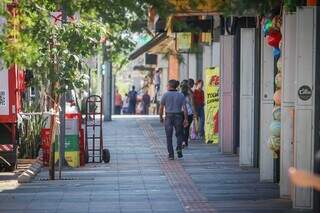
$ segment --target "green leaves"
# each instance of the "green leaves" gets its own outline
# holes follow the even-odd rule
[[[15,19],[3,10],[2,14],[6,17],[8,23],[5,27],[4,35],[0,36],[0,57],[4,59],[8,66],[13,63],[17,64],[22,68],[27,68],[31,70],[36,79],[37,85],[47,85],[48,81],[53,82],[58,81],[63,88],[67,87],[70,89],[83,86],[85,81],[85,75],[88,69],[84,59],[100,54],[102,49],[100,42],[101,37],[106,37],[109,45],[108,54],[111,59],[117,68],[121,68],[127,61],[125,56],[132,50],[135,44],[132,38],[132,32],[142,32],[146,26],[148,9],[153,4],[161,15],[168,14],[171,10],[167,1],[149,0],[139,0],[135,1],[129,0],[65,0],[61,1],[43,0],[33,0],[31,1],[19,1],[18,8],[18,15]],[[70,17],[76,13],[80,14],[80,21],[70,22],[61,25],[54,25],[52,19],[52,12],[61,11],[63,2],[66,14]],[[12,34],[16,35],[16,39],[12,43]],[[11,23],[15,20],[16,26]],[[3,9],[4,6],[0,3]]]

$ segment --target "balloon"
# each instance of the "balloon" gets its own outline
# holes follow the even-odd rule
[[[273,55],[275,60],[278,60],[279,59],[281,55],[281,52],[280,48],[276,47],[278,48],[274,48],[273,51]]]
[[[282,35],[280,31],[274,30],[273,28],[271,29],[270,29],[267,37],[267,41],[269,45],[275,48],[279,48],[279,44],[282,38]]]
[[[277,63],[277,68],[279,72],[281,72],[283,67],[282,64],[282,62],[281,57],[280,57]]]
[[[276,30],[280,31],[282,23],[282,19],[281,16],[275,16],[272,20],[272,28],[276,29]]]
[[[275,80],[275,84],[278,89],[281,89],[282,81],[282,73],[280,72],[276,75]]]
[[[270,135],[276,137],[280,137],[281,131],[281,123],[279,121],[273,120],[270,125],[269,129],[270,131]]]
[[[278,107],[278,106],[274,108],[273,111],[273,119],[277,121],[281,121],[281,107]]]
[[[280,89],[276,91],[273,97],[273,99],[275,103],[276,106],[281,106],[281,90]]]
[[[280,137],[276,137],[272,136],[269,138],[268,145],[269,147],[272,152],[273,156],[273,158],[278,158],[280,153],[279,154],[280,148]]]
[[[264,28],[263,29],[265,37],[269,32],[272,25],[272,21],[269,19],[265,19],[264,24]]]

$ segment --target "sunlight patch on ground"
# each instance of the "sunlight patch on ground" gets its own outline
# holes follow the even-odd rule
[[[17,188],[18,188],[19,184],[20,185],[17,180],[3,180],[5,181],[0,181],[0,193],[8,190],[13,190]]]
[[[138,118],[145,119],[152,119],[157,118],[160,116],[158,115],[114,115],[113,114],[112,119],[118,120],[127,119],[140,119]]]

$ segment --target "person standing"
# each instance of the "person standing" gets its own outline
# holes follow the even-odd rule
[[[129,114],[136,114],[136,110],[137,96],[137,92],[135,90],[135,86],[132,86],[132,90],[128,93],[129,101]]]
[[[188,125],[184,126],[184,131],[183,129],[184,135],[182,145],[184,147],[188,147],[188,144],[190,132],[190,127],[193,120],[194,116],[196,116],[193,100],[193,96],[188,80],[183,80],[180,87],[182,93],[185,97],[186,106],[188,115]]]
[[[176,80],[168,80],[167,91],[162,97],[160,103],[160,122],[165,124],[165,128],[167,143],[167,148],[169,155],[169,160],[174,160],[174,153],[172,141],[173,129],[175,129],[177,141],[177,145],[176,149],[178,158],[183,158],[182,150],[183,130],[183,126],[188,126],[188,116],[185,102],[185,98],[183,94],[177,91],[178,84]],[[165,109],[166,116],[164,121],[163,115]],[[183,113],[181,112],[183,108]]]
[[[156,91],[157,94],[160,90],[161,79],[160,74],[161,76],[161,70],[158,68],[155,73],[154,75],[154,79],[153,79]]]
[[[205,102],[203,87],[203,81],[201,80],[197,80],[196,84],[196,88],[193,95],[194,95],[195,108],[200,120],[199,124],[199,137],[202,138],[204,137],[204,132],[205,114],[204,110]]]
[[[123,102],[122,97],[118,90],[117,89],[115,96],[115,113],[116,115],[120,115],[121,114],[121,110],[123,105]]]
[[[149,113],[149,109],[151,101],[151,99],[149,95],[147,90],[146,90],[142,98],[143,110],[143,114],[148,115]]]

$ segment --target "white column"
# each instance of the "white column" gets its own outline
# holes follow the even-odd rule
[[[311,172],[313,171],[314,149],[314,94],[315,59],[315,51],[316,43],[315,45],[316,22],[316,12],[315,7],[305,7],[297,9],[297,38],[296,49],[297,53],[296,58],[296,69],[297,67],[296,77],[297,85],[295,94],[296,94],[295,126],[294,130],[295,134],[294,161],[294,166],[299,169]],[[313,189],[294,187],[293,192],[293,207],[298,208],[311,209],[313,206]],[[302,100],[302,93],[306,96],[308,92],[307,86],[311,89],[311,97],[307,100]]]
[[[179,77],[180,79],[179,80],[181,81],[185,79],[188,79],[189,78],[188,74],[189,64],[189,59],[188,54],[185,53],[181,54],[181,55],[183,59],[184,60],[180,63],[179,67],[180,66],[179,68],[180,72]]]
[[[166,90],[167,83],[169,79],[168,78],[168,60],[163,56],[165,55],[159,54],[157,58],[158,58],[158,67],[162,69],[161,78],[160,93],[163,94]]]
[[[240,136],[240,166],[253,166],[254,142],[254,129],[256,128],[254,125],[254,82],[255,60],[255,28],[242,28],[241,31],[241,40],[240,73]]]
[[[189,54],[189,69],[188,67],[189,72],[188,74],[189,78],[191,78],[195,80],[197,80],[197,66],[196,55],[194,54]]]
[[[226,153],[233,154],[233,143],[234,139],[233,134],[233,108],[234,110],[233,101],[234,78],[233,75],[233,58],[234,36],[230,35],[226,36],[221,36],[220,39],[221,44],[220,47],[220,54],[221,58],[220,65],[221,69],[220,70],[221,75],[220,83],[221,87],[220,110],[220,117],[219,121],[220,125],[219,131],[220,139],[220,144],[222,153]]]
[[[211,67],[212,67],[212,47],[207,45],[203,46],[203,79],[206,79],[206,74],[205,70]]]
[[[112,87],[112,66],[111,62],[107,61],[105,61],[104,64],[105,68],[104,81],[103,100],[103,107],[104,121],[111,121],[112,109]]]
[[[296,58],[296,15],[291,13],[289,14],[284,14],[283,18],[282,43],[282,92],[281,115],[281,135],[280,158],[280,196],[285,197],[290,196],[291,192],[291,184],[288,175],[288,170],[293,164],[293,121],[295,100],[296,86],[295,82],[296,68],[295,64]]]
[[[260,181],[273,181],[273,158],[272,153],[268,145],[270,134],[269,128],[273,118],[272,112],[274,107],[273,97],[274,93],[274,64],[273,49],[267,44],[266,37],[265,39],[262,31],[261,38],[261,83],[260,116]]]
[[[220,43],[218,42],[213,42],[211,48],[212,48],[211,51],[211,67],[215,67],[220,65]]]

